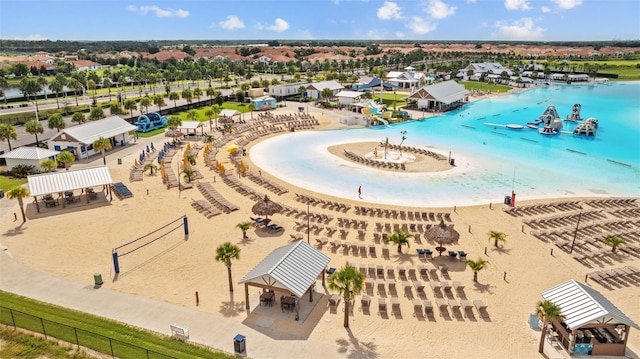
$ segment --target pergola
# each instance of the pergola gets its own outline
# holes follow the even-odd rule
[[[187,137],[192,130],[195,137],[197,134],[198,127],[201,131],[201,135],[204,136],[204,127],[202,122],[198,121],[182,121],[181,125],[176,129],[182,132],[182,130],[186,130]]]
[[[27,176],[30,195],[34,197],[37,212],[40,212],[38,197],[54,193],[58,193],[60,199],[65,192],[81,189],[85,195],[86,203],[90,202],[89,192],[84,189],[100,186],[106,187],[106,194],[110,194],[109,187],[113,182],[107,166],[101,166],[93,167],[67,171],[61,171]],[[61,207],[65,208],[65,202],[63,199]]]
[[[219,114],[219,119],[222,123],[235,122],[233,117],[237,116],[241,121],[242,117],[242,113],[236,110],[230,109],[223,109]]]
[[[301,298],[309,290],[309,301],[313,302],[313,289],[318,275],[322,273],[322,281],[325,285],[325,270],[330,258],[302,240],[275,249],[239,281],[240,284],[245,283],[245,294],[246,310],[250,309],[249,298],[249,285],[273,291],[283,292]]]
[[[624,314],[600,293],[586,284],[579,283],[574,280],[570,280],[540,293],[542,297],[558,306],[564,318],[563,322],[552,321],[552,325],[558,336],[558,341],[570,352],[577,354],[606,355],[624,356],[628,339],[630,326],[640,330],[637,324]]]

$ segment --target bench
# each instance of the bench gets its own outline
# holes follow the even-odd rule
[[[171,333],[172,337],[179,338],[177,339],[187,340],[189,337],[189,330],[186,328],[181,327],[174,324],[170,325]]]

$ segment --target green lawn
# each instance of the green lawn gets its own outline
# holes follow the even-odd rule
[[[25,333],[6,327],[0,327],[0,339],[3,343],[2,351],[0,354],[1,359],[11,359],[15,358],[30,359],[48,358],[53,359],[90,359],[94,357],[69,345],[65,345],[54,342],[32,334]]]
[[[488,84],[483,82],[473,81],[462,81],[458,83],[463,85],[468,91],[474,90],[485,91],[489,90],[493,93],[498,92],[508,92],[511,88],[510,86],[502,85]]]
[[[164,133],[166,129],[164,128],[160,128],[147,132],[138,132],[138,137],[147,138],[153,137],[160,134]]]
[[[113,347],[116,357],[127,358],[146,358],[146,351],[130,346],[132,345],[147,349],[168,356],[180,358],[197,358],[230,359],[234,356],[219,352],[215,352],[207,348],[174,339],[103,318],[37,301],[2,291],[0,291],[0,302],[3,308],[0,308],[0,323],[11,325],[14,320],[19,327],[39,333],[43,332],[43,323],[35,317],[45,318],[44,325],[47,335],[75,344],[77,337],[81,345],[100,352],[110,354]],[[12,319],[10,311],[6,307],[14,310]],[[155,354],[151,356],[157,358],[163,356]],[[111,343],[106,337],[114,339]],[[79,328],[75,332],[71,327]]]
[[[26,183],[28,181],[25,179],[14,179],[4,176],[0,175],[0,187],[4,192],[8,192],[13,189],[18,187]]]

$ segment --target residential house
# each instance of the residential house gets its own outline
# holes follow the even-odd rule
[[[322,97],[321,93],[325,89],[330,89],[332,93],[332,96],[334,96],[345,87],[336,81],[332,80],[330,81],[323,81],[309,84],[307,87],[307,97],[315,99],[321,99]]]
[[[408,100],[415,100],[419,109],[436,112],[443,112],[451,110],[461,106],[468,101],[469,93],[463,86],[452,80],[451,80],[425,86],[408,96]]]

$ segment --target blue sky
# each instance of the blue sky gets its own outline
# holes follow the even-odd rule
[[[7,39],[92,40],[234,40],[274,39],[323,40],[477,40],[586,41],[640,40],[640,0],[423,0],[401,1],[351,0],[233,0],[161,0],[149,1],[127,0],[0,0],[0,38]]]

